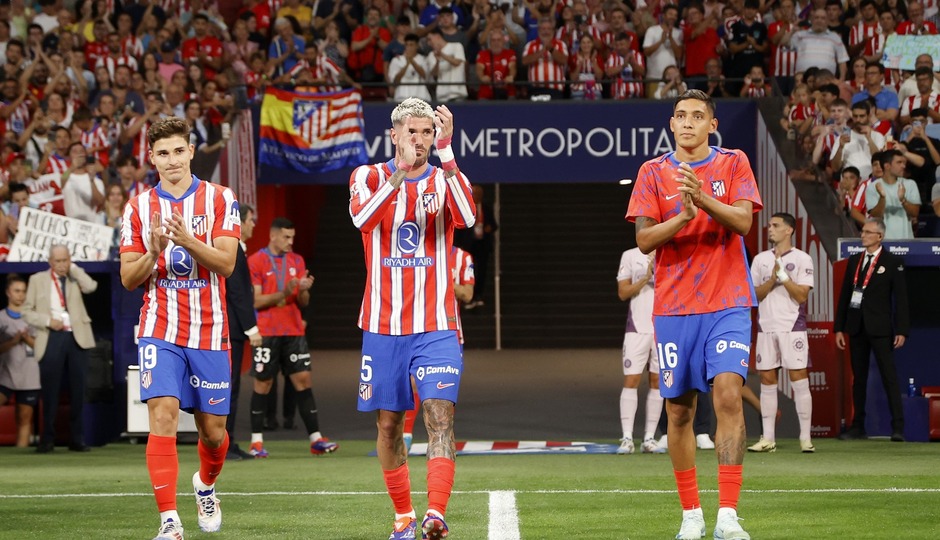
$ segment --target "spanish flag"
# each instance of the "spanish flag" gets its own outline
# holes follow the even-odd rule
[[[309,93],[270,88],[266,90],[261,109],[259,162],[263,164],[284,169],[291,169],[306,173],[318,173],[357,166],[367,162],[361,96],[358,91],[352,90],[330,93]]]

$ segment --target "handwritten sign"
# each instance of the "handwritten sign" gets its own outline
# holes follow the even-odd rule
[[[69,248],[73,261],[104,261],[108,259],[113,240],[114,229],[106,225],[94,223],[26,207],[20,210],[17,232],[11,247],[7,260],[11,262],[31,262],[48,260],[48,253],[51,245],[63,245]]]
[[[936,36],[893,35],[887,39],[882,58],[882,64],[889,69],[914,70],[916,58],[923,54],[930,54],[934,62],[933,71],[940,71],[940,39]]]

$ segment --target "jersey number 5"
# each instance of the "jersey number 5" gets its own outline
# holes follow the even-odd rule
[[[367,355],[363,355],[362,359],[361,370],[361,382],[369,382],[372,378],[372,367],[368,363],[373,360],[371,356]]]

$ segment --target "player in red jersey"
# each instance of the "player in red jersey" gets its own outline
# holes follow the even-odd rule
[[[717,428],[715,442],[718,459],[719,512],[714,534],[715,539],[750,539],[738,523],[736,509],[742,482],[742,467],[746,438],[740,391],[747,375],[751,330],[750,308],[757,303],[744,252],[743,236],[750,230],[754,213],[763,207],[748,160],[743,152],[708,146],[708,138],[718,127],[711,98],[700,90],[689,90],[677,98],[670,124],[678,150],[649,161],[640,168],[626,218],[635,221],[637,246],[645,253],[656,252],[654,323],[660,368],[660,393],[667,399],[668,443],[684,518],[677,539],[699,539],[705,535],[705,523],[699,499],[695,465],[695,438],[692,424],[698,391],[707,391],[713,385]]]
[[[184,120],[173,117],[157,122],[148,131],[149,157],[159,176],[159,185],[131,199],[125,207],[120,245],[122,283],[129,291],[143,285],[145,290],[141,312],[138,349],[141,374],[141,398],[148,404],[150,432],[146,451],[147,464],[160,516],[160,527],[155,540],[183,540],[183,529],[176,507],[178,464],[176,438],[179,410],[193,411],[199,435],[198,450],[200,466],[193,479],[200,529],[211,533],[221,528],[221,510],[215,494],[215,481],[221,470],[229,443],[225,427],[230,401],[230,362],[224,279],[234,270],[240,232],[239,208],[231,189],[197,179],[189,168],[195,150],[190,141],[190,127]]]
[[[463,365],[457,337],[457,320],[452,271],[451,252],[454,228],[472,227],[476,218],[470,183],[457,167],[451,143],[454,129],[453,114],[443,105],[434,110],[423,100],[410,97],[393,109],[390,139],[396,147],[395,157],[388,162],[358,167],[350,178],[350,216],[362,233],[367,269],[366,287],[359,322],[364,334],[358,403],[359,411],[376,411],[378,428],[377,453],[396,516],[391,539],[416,538],[417,520],[411,500],[410,481],[402,429],[405,410],[414,406],[410,377],[414,377],[421,396],[429,438],[427,476],[429,507],[420,526],[425,537],[434,540],[446,537],[449,529],[443,519],[453,484],[456,453],[453,426],[454,412]],[[434,167],[427,162],[432,145],[436,145],[442,167]]]

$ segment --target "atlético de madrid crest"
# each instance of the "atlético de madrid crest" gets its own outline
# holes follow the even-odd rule
[[[191,222],[193,235],[198,236],[202,236],[206,234],[208,229],[208,222],[207,215],[204,214],[200,215],[194,215]]]
[[[712,180],[711,183],[712,190],[715,197],[720,197],[724,196],[726,192],[725,185],[723,180]]]
[[[422,194],[422,205],[425,211],[429,214],[434,215],[438,212],[439,208],[439,204],[438,195],[436,192],[427,192]]]

